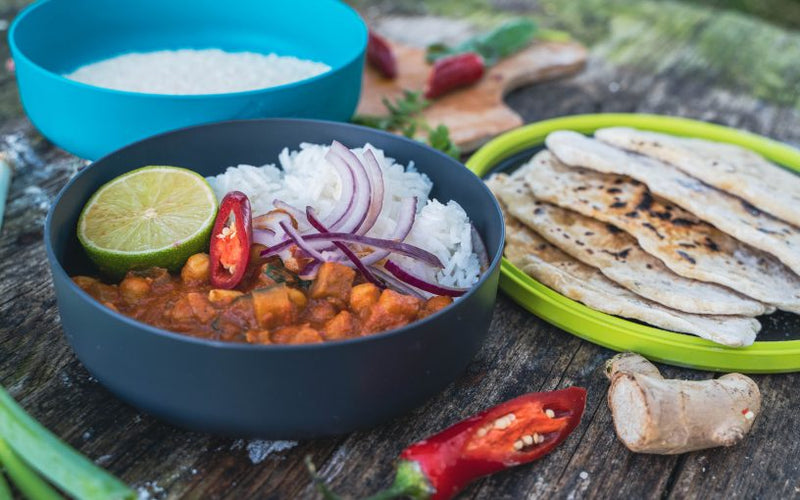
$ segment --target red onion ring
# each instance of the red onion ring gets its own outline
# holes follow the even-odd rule
[[[279,223],[281,227],[289,237],[297,246],[311,257],[317,260],[322,261],[326,260],[322,254],[306,242],[302,235],[295,230],[292,226],[283,221]]]
[[[402,199],[399,213],[399,217],[394,231],[387,239],[395,241],[404,241],[411,230],[415,221],[416,215],[417,197],[410,197]],[[390,251],[384,250],[378,250],[362,259],[365,264],[370,265],[376,263],[389,256]]]
[[[351,250],[343,243],[334,240],[334,245],[341,250],[344,254],[355,266],[362,274],[366,280],[382,288],[384,286]],[[312,226],[323,234],[329,233],[328,229],[316,218],[313,208],[309,206],[306,209],[306,215],[309,222]]]
[[[470,222],[471,231],[472,251],[477,255],[481,272],[487,270],[489,266],[489,256],[485,245],[480,235],[474,225]]]
[[[354,186],[354,195],[352,207],[348,210],[348,214],[340,220],[328,226],[332,231],[343,232],[354,232],[361,226],[366,218],[368,212],[371,199],[371,187],[366,169],[363,164],[351,150],[339,142],[334,140],[332,143],[329,153],[332,158],[339,157],[353,172],[355,181]]]
[[[372,268],[374,274],[384,281],[387,287],[404,294],[414,296],[421,299],[427,299],[420,291],[398,279],[384,270],[377,267]]]
[[[324,241],[329,242],[337,241],[358,244],[390,251],[416,259],[441,269],[443,265],[437,256],[421,248],[402,242],[346,233],[333,232],[312,234],[303,236],[294,231],[304,245],[318,253],[316,249],[310,246],[310,242]],[[260,252],[262,257],[268,257],[288,248],[294,242],[294,238],[281,242]]]
[[[371,198],[368,211],[365,220],[355,233],[365,235],[375,224],[383,208],[384,194],[385,188],[382,170],[374,154],[371,149],[367,149],[364,154],[366,171],[371,187]]]
[[[282,200],[276,199],[272,202],[277,209],[282,210],[288,213],[297,221],[303,220],[304,216],[303,212],[300,210]]]
[[[324,221],[326,226],[330,226],[344,218],[353,204],[355,193],[355,175],[351,167],[341,158],[333,154],[332,149],[324,156],[335,169],[340,179],[341,187],[339,200],[334,206],[332,210],[326,217]]]
[[[463,295],[469,289],[463,288],[455,288],[429,282],[415,275],[404,269],[394,262],[389,259],[384,266],[386,270],[400,280],[408,284],[430,293],[447,296],[456,297]]]

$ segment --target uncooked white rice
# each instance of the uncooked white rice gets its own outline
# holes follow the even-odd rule
[[[64,76],[73,80],[95,86],[119,90],[145,93],[179,95],[229,93],[267,88],[306,79],[330,71],[330,67],[323,63],[273,54],[266,55],[252,52],[228,52],[217,49],[183,49],[136,53],[128,53],[86,65]]]
[[[480,264],[472,248],[471,227],[467,214],[459,204],[452,200],[445,204],[428,198],[433,184],[425,174],[417,172],[412,163],[404,166],[385,156],[383,151],[368,144],[352,150],[361,160],[366,149],[372,149],[383,170],[385,188],[383,209],[375,225],[366,235],[376,237],[388,237],[395,228],[402,198],[416,196],[418,200],[417,218],[405,242],[425,249],[436,255],[444,264],[444,269],[433,273],[430,267],[418,264],[410,258],[399,256],[391,257],[409,270],[430,280],[435,279],[444,286],[469,287],[477,281],[480,273]],[[273,210],[272,200],[280,199],[300,209],[310,206],[323,218],[331,211],[340,196],[341,184],[334,168],[324,159],[330,146],[303,143],[297,151],[283,150],[279,156],[280,169],[273,165],[256,166],[242,165],[228,168],[223,174],[207,178],[219,199],[231,190],[243,191],[250,199],[254,216]]]

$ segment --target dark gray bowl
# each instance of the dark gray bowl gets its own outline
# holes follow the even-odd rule
[[[64,330],[78,358],[99,381],[121,398],[142,410],[184,427],[220,433],[269,438],[304,438],[336,434],[372,426],[412,409],[443,388],[461,374],[482,343],[488,331],[497,292],[499,263],[504,240],[502,215],[496,201],[480,179],[456,161],[417,142],[367,128],[347,124],[307,120],[269,119],[211,124],[184,129],[149,138],[106,156],[76,175],[61,192],[46,217],[45,242]],[[476,286],[452,306],[412,325],[369,337],[312,345],[282,346],[227,343],[198,339],[162,330],[134,321],[99,304],[71,281],[70,276],[93,271],[74,233],[79,213],[91,194],[108,180],[140,166],[157,164],[189,167],[205,176],[218,173],[228,165],[276,163],[282,147],[297,148],[300,142],[328,143],[334,138],[353,148],[369,142],[404,164],[411,161],[435,183],[432,195],[442,200],[455,199],[464,207],[484,240],[491,264]]]

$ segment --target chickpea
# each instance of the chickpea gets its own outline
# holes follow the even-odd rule
[[[151,285],[148,279],[136,276],[130,275],[123,279],[119,286],[119,292],[124,300],[129,303],[133,303],[146,296],[151,292]]]
[[[202,253],[191,255],[187,261],[181,271],[181,278],[186,283],[206,282],[209,280],[210,270],[210,262],[208,254]]]

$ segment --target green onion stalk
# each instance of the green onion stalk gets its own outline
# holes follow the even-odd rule
[[[0,463],[5,469],[6,475],[23,494],[34,500],[46,500],[62,498],[40,475],[72,497],[79,499],[93,499],[124,500],[137,498],[135,492],[119,480],[94,464],[74,449],[60,440],[23,410],[4,389],[0,387]],[[0,500],[4,500],[4,485],[7,492],[8,488],[4,481],[0,486]]]

